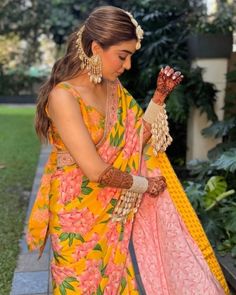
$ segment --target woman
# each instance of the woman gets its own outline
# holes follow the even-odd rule
[[[36,131],[42,139],[48,139],[53,146],[29,222],[27,239],[30,250],[38,249],[42,251],[49,232],[54,256],[51,266],[54,294],[146,294],[150,295],[229,294],[227,286],[211,247],[197,218],[164,152],[172,140],[169,134],[164,102],[167,96],[181,81],[183,76],[169,67],[162,69],[159,75],[157,88],[145,114],[118,80],[119,76],[131,67],[131,56],[140,48],[143,31],[131,14],[119,8],[109,6],[99,8],[92,13],[81,28],[70,36],[66,55],[55,63],[50,78],[41,90],[37,107],[36,124]],[[136,258],[141,275],[135,276],[133,264]],[[131,259],[129,247],[133,248],[133,254]]]

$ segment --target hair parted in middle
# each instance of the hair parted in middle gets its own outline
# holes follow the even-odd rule
[[[77,33],[84,24],[84,30],[82,36],[82,43],[85,54],[89,57],[93,56],[91,47],[93,41],[97,42],[104,50],[108,49],[109,47],[125,41],[138,40],[135,26],[127,12],[120,8],[112,6],[101,6],[93,11],[81,26],[76,29],[69,37],[68,39],[66,52],[64,56],[55,62],[50,77],[40,89],[37,103],[35,123],[36,132],[43,142],[48,140],[48,132],[50,124],[50,120],[47,116],[45,109],[48,101],[48,97],[51,91],[58,83],[77,77],[81,71],[81,61],[78,56],[78,50],[76,45],[77,39]]]

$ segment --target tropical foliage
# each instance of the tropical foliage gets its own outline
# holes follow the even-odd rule
[[[189,168],[194,179],[185,183],[186,191],[194,207],[198,213],[200,218],[211,241],[221,253],[231,251],[232,256],[236,258],[236,118],[235,114],[236,110],[235,99],[236,94],[232,92],[232,83],[227,92],[225,110],[226,114],[224,120],[220,121],[216,121],[209,127],[202,131],[204,136],[210,136],[216,138],[223,138],[223,141],[214,148],[208,152],[208,161],[200,161],[194,160],[189,163]],[[236,71],[233,71],[228,74],[228,79],[231,83],[236,82]]]

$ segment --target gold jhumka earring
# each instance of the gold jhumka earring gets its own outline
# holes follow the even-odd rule
[[[81,69],[87,69],[90,81],[95,84],[101,83],[102,79],[102,64],[101,59],[99,55],[93,55],[90,57],[88,57],[84,51],[82,43],[82,34],[85,28],[85,26],[82,26],[80,30],[78,31],[77,35],[76,46],[78,50],[78,57],[80,58],[81,62]]]

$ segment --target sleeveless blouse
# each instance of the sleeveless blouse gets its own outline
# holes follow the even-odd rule
[[[83,100],[78,91],[75,87],[70,84],[65,82],[58,83],[55,87],[64,89],[71,93],[78,102],[85,125],[86,126],[94,144],[97,145],[103,137],[104,128],[105,124],[105,116],[99,111],[94,107],[88,104]],[[48,133],[49,137],[49,143],[55,147],[59,151],[68,151],[63,142],[54,123],[51,122]],[[50,118],[48,111],[48,104],[45,109],[45,110],[49,118]]]

